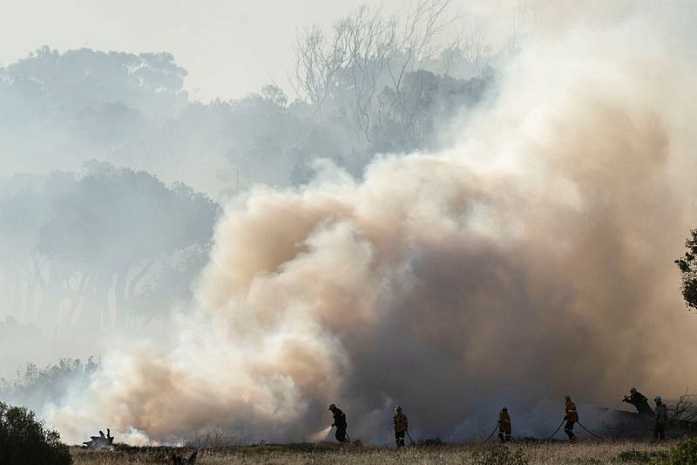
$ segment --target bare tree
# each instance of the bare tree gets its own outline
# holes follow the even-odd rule
[[[494,55],[488,31],[488,24],[478,18],[470,18],[464,24],[460,32],[448,46],[441,52],[440,57],[444,75],[450,76],[455,65],[459,63],[465,63],[470,66],[475,76],[480,76],[485,69],[491,65]]]
[[[687,389],[684,394],[679,397],[674,406],[669,406],[668,410],[670,413],[671,421],[678,425],[682,422],[690,421],[694,421],[695,412],[689,412],[694,403],[694,395],[689,393]]]
[[[295,90],[309,100],[315,107],[320,117],[324,102],[332,96],[333,88],[340,70],[349,63],[347,45],[340,34],[335,34],[331,45],[327,44],[323,33],[316,25],[299,33],[295,43],[296,63],[294,77],[296,85]]]
[[[372,142],[372,127],[381,122],[376,120],[381,104],[379,95],[386,86],[397,92],[396,104],[404,107],[409,96],[402,96],[405,74],[420,70],[425,60],[433,58],[441,47],[440,39],[453,29],[457,16],[445,15],[451,0],[419,0],[404,17],[384,16],[380,10],[373,11],[367,6],[363,6],[354,14],[337,23],[329,37],[316,27],[304,30],[298,36],[295,47],[296,55],[295,81],[296,91],[316,107],[316,116],[325,118],[326,106],[330,103],[335,114],[347,122],[358,139],[363,142]]]

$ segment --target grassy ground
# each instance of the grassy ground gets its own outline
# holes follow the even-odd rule
[[[403,450],[388,448],[345,446],[327,443],[317,444],[241,446],[199,451],[197,465],[227,465],[250,464],[279,465],[334,464],[362,464],[371,463],[385,465],[421,464],[526,465],[547,464],[551,465],[612,464],[639,464],[658,463],[667,458],[669,451],[678,443],[670,442],[657,444],[642,442],[581,441],[573,444],[566,442],[544,442],[501,445],[496,444],[480,445],[447,445],[410,447]],[[191,454],[192,449],[152,448],[124,448],[111,451],[92,451],[75,447],[71,451],[75,465],[95,465],[118,464],[141,465],[172,464],[171,455],[173,451],[186,458]]]

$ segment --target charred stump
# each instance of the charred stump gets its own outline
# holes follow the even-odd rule
[[[110,449],[113,447],[113,443],[114,437],[110,435],[110,430],[108,427],[106,436],[100,429],[99,436],[91,436],[90,441],[83,442],[83,445],[90,449],[97,450],[106,449]]]
[[[187,459],[184,458],[180,456],[174,452],[172,452],[172,464],[175,465],[195,465],[195,464],[197,457],[197,452],[199,451],[194,451],[191,456]]]

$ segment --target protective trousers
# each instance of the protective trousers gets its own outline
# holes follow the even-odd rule
[[[396,430],[395,435],[395,440],[397,447],[404,447],[405,445],[405,435],[406,431],[401,431],[397,432]]]
[[[564,431],[567,435],[569,438],[569,440],[573,441],[577,438],[573,432],[573,427],[575,423],[576,422],[572,421],[568,420],[565,425],[564,427]]]

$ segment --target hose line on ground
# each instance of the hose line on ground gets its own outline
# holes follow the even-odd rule
[[[565,421],[566,420],[562,420],[562,421],[557,428],[546,440],[547,441],[548,441],[554,437],[561,428]]]
[[[587,429],[584,425],[579,422],[577,422],[581,428],[593,436],[599,439],[602,439],[602,437],[598,435]]]
[[[491,433],[483,442],[485,443],[489,441],[493,436],[497,430],[498,428],[498,423],[494,428]]]

